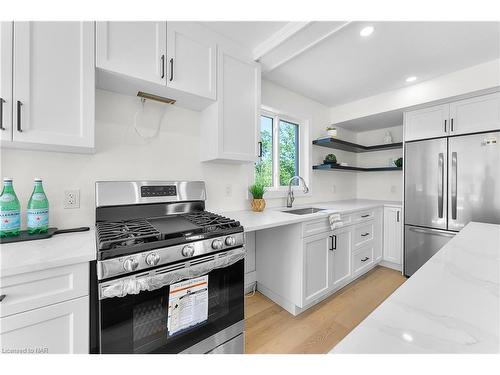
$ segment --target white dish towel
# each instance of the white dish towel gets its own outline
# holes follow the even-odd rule
[[[341,218],[340,214],[336,213],[337,214],[331,214],[329,217],[329,221],[331,229],[333,230],[342,226],[343,224],[342,220],[341,222]]]

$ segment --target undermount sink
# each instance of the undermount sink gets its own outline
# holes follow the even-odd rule
[[[288,213],[298,215],[312,214],[315,213],[322,211],[326,210],[325,209],[309,207],[305,208],[303,208],[291,210],[285,210],[281,212]]]

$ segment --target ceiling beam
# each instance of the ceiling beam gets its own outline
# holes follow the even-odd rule
[[[312,22],[288,22],[287,24],[275,33],[254,48],[253,53],[254,60],[257,60],[277,47]]]
[[[348,26],[352,22],[340,21],[332,21],[324,22],[317,21],[311,22],[299,29],[273,48],[266,51],[259,59],[261,63],[263,73],[267,73],[275,69],[303,53],[317,44]]]

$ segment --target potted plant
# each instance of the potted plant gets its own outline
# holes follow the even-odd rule
[[[324,164],[337,164],[337,160],[335,154],[327,154],[324,160]]]
[[[266,203],[264,199],[263,200],[263,196],[265,192],[265,188],[263,184],[257,182],[255,183],[249,187],[249,191],[251,194],[253,198],[251,202],[251,207],[254,212],[261,212],[265,209]]]
[[[330,125],[326,127],[326,130],[329,137],[337,137],[337,128],[335,126],[331,125]]]

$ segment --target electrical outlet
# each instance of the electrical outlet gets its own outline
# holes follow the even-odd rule
[[[390,192],[394,194],[395,192],[396,194],[396,186],[395,185],[391,185]]]
[[[80,197],[79,190],[68,190],[64,192],[64,208],[67,209],[71,209],[80,208]]]
[[[333,186],[333,193],[336,194],[337,192],[337,188],[335,184]]]

